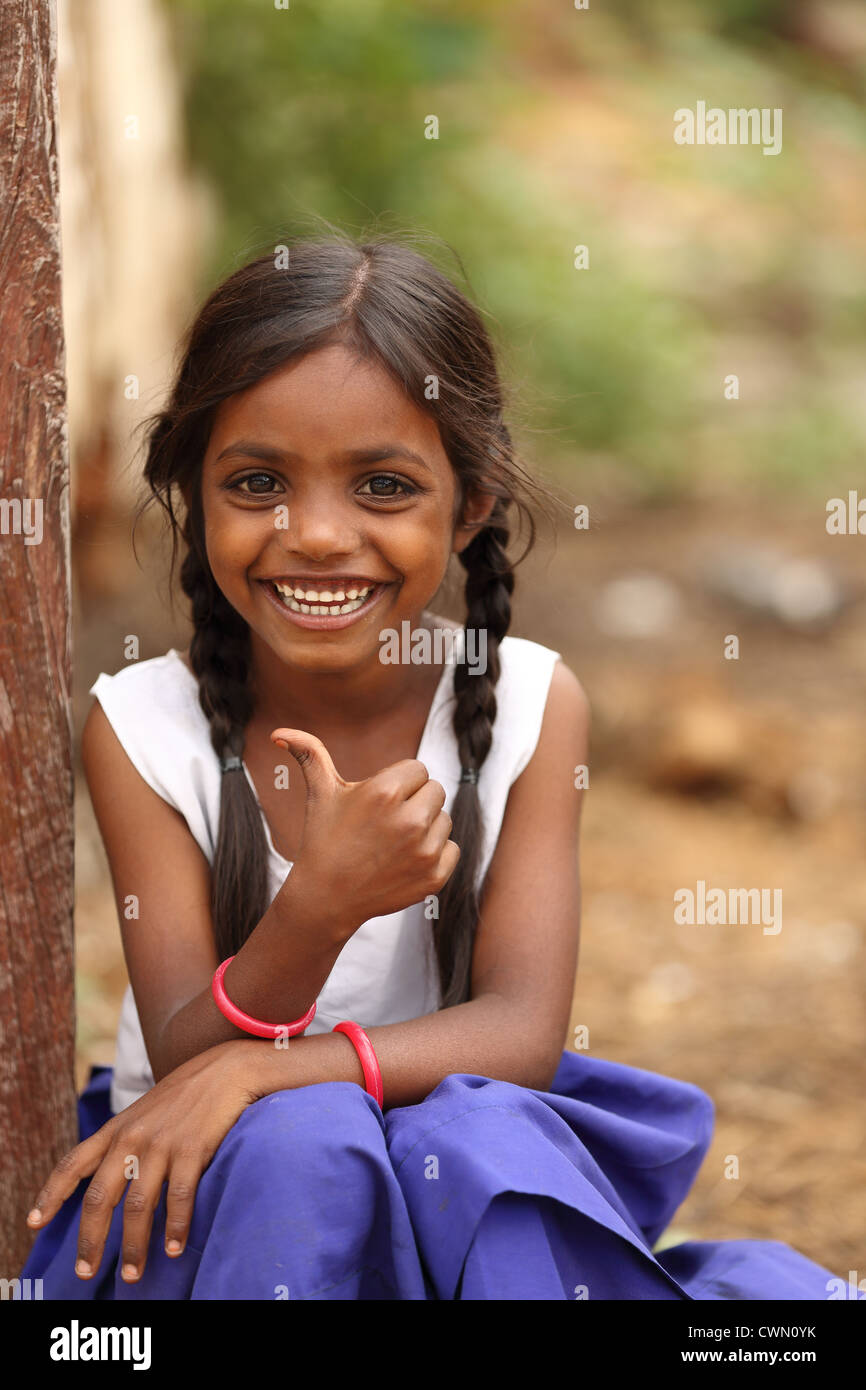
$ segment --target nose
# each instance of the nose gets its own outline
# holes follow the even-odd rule
[[[288,504],[286,526],[276,534],[284,536],[284,549],[293,555],[321,563],[334,556],[345,556],[355,552],[359,545],[358,522],[346,500],[332,487],[318,487],[313,490],[298,491]]]

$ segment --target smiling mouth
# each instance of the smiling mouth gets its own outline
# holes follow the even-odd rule
[[[260,580],[281,606],[293,613],[314,618],[338,618],[350,615],[369,605],[379,594],[385,586],[383,582],[355,579],[348,580],[314,581],[300,579]]]
[[[309,581],[283,582],[279,580],[265,580],[278,599],[294,613],[309,613],[311,617],[341,617],[346,613],[355,613],[381,585],[368,581],[353,580],[349,582],[312,585]]]

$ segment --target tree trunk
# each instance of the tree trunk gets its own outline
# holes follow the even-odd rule
[[[25,1215],[58,1156],[76,1143],[73,933],[73,789],[71,739],[68,472],[56,142],[56,18],[54,0],[2,0],[0,43],[0,399],[0,819],[0,1241],[0,1277],[15,1278],[31,1244]]]

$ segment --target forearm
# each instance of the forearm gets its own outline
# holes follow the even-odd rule
[[[318,996],[348,938],[347,931],[322,916],[320,908],[309,897],[302,876],[292,871],[266,912],[225,972],[223,981],[228,997],[243,1011],[265,1022],[287,1023],[302,1016]],[[159,1038],[157,1056],[152,1059],[154,1076],[157,1081],[190,1058],[220,1043],[251,1037],[228,1021],[216,1005],[210,983],[170,1017]]]
[[[550,1088],[566,1038],[536,1024],[516,1002],[491,992],[463,1004],[405,1022],[366,1029],[379,1061],[382,1076],[385,1108],[419,1103],[447,1076],[454,1073],[477,1074],[537,1089]],[[262,1094],[327,1081],[350,1081],[364,1086],[363,1073],[355,1048],[343,1033],[329,1033],[300,1037],[279,1048],[266,1041],[244,1044],[249,1059],[250,1083]]]

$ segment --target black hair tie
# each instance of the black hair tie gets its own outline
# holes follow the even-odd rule
[[[466,767],[461,767],[460,783],[477,784],[479,774],[477,769]]]

